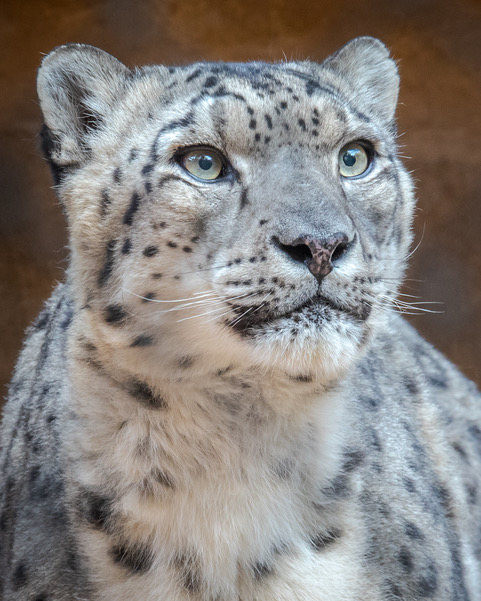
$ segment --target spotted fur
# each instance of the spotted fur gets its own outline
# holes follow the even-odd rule
[[[199,64],[181,67],[154,66],[131,70],[98,49],[82,45],[60,46],[44,59],[37,82],[45,124],[41,136],[70,229],[71,260],[65,283],[59,285],[29,333],[12,381],[3,420],[0,460],[0,597],[5,601],[132,601],[361,601],[475,601],[481,598],[481,417],[479,393],[457,370],[414,332],[394,311],[410,242],[414,199],[411,182],[397,156],[394,114],[398,91],[397,67],[382,44],[371,38],[357,38],[320,65],[311,62]],[[218,178],[207,182],[186,170],[185,156],[194,148],[222,157]],[[371,166],[359,176],[350,178],[339,173],[340,150],[356,141],[365,149]]]

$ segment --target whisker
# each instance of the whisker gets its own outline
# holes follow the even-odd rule
[[[231,322],[230,325],[233,326],[237,323],[246,315],[251,311],[252,311],[253,307],[250,307],[243,313]]]
[[[205,323],[208,323],[215,320],[220,318],[223,316],[236,311],[236,309],[232,308],[227,311],[219,315],[217,315],[207,320],[205,320]]]
[[[217,311],[219,311],[223,309],[223,307],[216,307],[218,308],[211,310],[213,311],[208,311],[203,313],[190,316],[177,320],[177,324],[184,321],[211,314]]]
[[[249,296],[256,296],[254,294],[245,293],[234,297],[228,297],[220,296],[216,298],[210,299],[204,299],[197,301],[186,303],[177,307],[174,307],[163,312],[163,313],[181,310],[197,305],[212,306],[216,304],[224,304],[229,301],[235,300],[241,298],[246,298]]]
[[[257,308],[252,311],[251,315],[262,308],[266,303],[267,298],[273,294],[272,292],[268,292],[260,302],[260,304]],[[252,310],[252,306],[251,308],[238,317],[228,325],[233,326],[237,323],[251,310]]]
[[[163,311],[159,311],[160,313],[164,313],[180,311],[193,307],[200,305],[201,306],[212,306],[218,304],[224,304],[225,300],[221,298],[214,298],[212,299],[204,299],[197,301],[186,303]]]
[[[171,303],[198,300],[201,295],[206,296],[213,296],[217,293],[214,290],[201,293],[197,293],[197,296],[181,299],[172,299],[168,300],[164,299],[153,299],[140,295],[125,288],[121,290],[136,297],[150,302],[161,303]]]
[[[210,311],[208,311],[203,313],[190,316],[177,320],[177,323],[187,320],[202,316],[211,314],[217,311],[222,310],[223,306],[217,308]],[[256,295],[256,293],[252,293],[250,294],[244,294],[233,297],[225,297],[225,302],[235,300],[239,298],[248,298],[252,297]]]
[[[407,302],[397,298],[384,295],[379,295],[378,299],[381,301],[381,306],[386,308],[390,307],[402,314],[419,315],[424,313],[437,314],[442,314],[444,311],[438,311],[426,308],[426,307],[420,305],[433,304],[443,304],[436,301],[427,301]]]
[[[414,253],[418,250],[420,246],[423,241],[425,233],[426,223],[425,221],[423,224],[423,228],[420,240],[419,241],[415,247],[415,248],[403,259],[407,261],[410,257],[412,257]]]

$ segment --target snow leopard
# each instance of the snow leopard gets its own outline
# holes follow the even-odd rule
[[[397,311],[412,238],[414,186],[398,154],[395,113],[399,86],[398,68],[383,43],[371,37],[354,38],[322,63],[303,61],[220,63],[130,68],[96,47],[80,44],[61,45],[44,58],[38,73],[38,94],[43,115],[42,145],[67,222],[70,258],[67,273],[28,332],[11,384],[3,418],[0,459],[0,598],[4,601],[419,601],[478,601],[481,597],[481,407],[478,389],[415,331]]]

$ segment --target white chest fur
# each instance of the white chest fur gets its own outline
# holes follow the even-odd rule
[[[338,599],[358,599],[363,580],[359,576],[358,543],[354,543],[359,525],[354,521],[352,508],[346,513],[344,501],[332,503],[324,492],[342,467],[340,423],[346,420],[341,393],[330,392],[315,400],[314,385],[304,396],[310,401],[303,411],[282,412],[276,409],[276,393],[286,395],[286,382],[269,381],[269,389],[260,388],[253,374],[226,374],[223,384],[206,392],[208,382],[184,382],[176,388],[172,383],[162,395],[165,405],[152,409],[133,402],[130,394],[109,377],[79,363],[79,385],[73,383],[76,417],[71,423],[72,431],[70,453],[76,469],[71,481],[72,495],[80,497],[84,521],[79,533],[90,556],[92,570],[97,576],[100,599],[131,599],[142,591],[143,599],[286,599],[323,599],[321,590],[338,591]],[[300,405],[299,386],[297,382],[297,398],[291,405]]]

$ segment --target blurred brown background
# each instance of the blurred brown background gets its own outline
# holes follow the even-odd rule
[[[0,75],[0,187],[2,195],[0,218],[0,399],[3,395],[27,325],[36,315],[56,280],[62,279],[66,254],[64,221],[53,194],[49,172],[37,148],[41,120],[35,92],[35,74],[42,55],[61,43],[76,41],[100,46],[130,65],[160,62],[176,64],[199,60],[232,60],[302,58],[320,60],[351,38],[360,35],[378,36],[390,47],[400,66],[402,81],[399,129],[406,134],[400,139],[407,164],[417,181],[419,205],[416,220],[416,243],[423,239],[412,259],[405,292],[421,296],[423,300],[441,302],[442,314],[413,317],[416,327],[458,365],[469,376],[481,384],[481,250],[479,246],[481,221],[481,0],[360,0],[356,2],[317,0],[2,0],[0,7],[0,41],[2,61]]]

